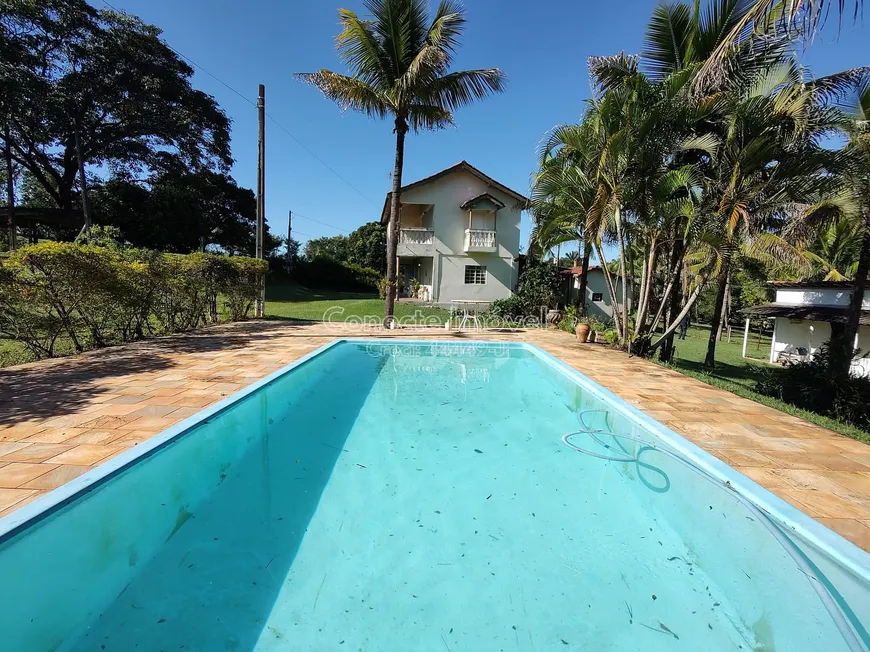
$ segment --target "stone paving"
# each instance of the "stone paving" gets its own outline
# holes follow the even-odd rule
[[[0,370],[0,513],[1,517],[191,415],[337,337],[457,338],[443,330],[386,332],[377,328],[338,332],[324,325],[283,322],[251,322],[216,327],[196,333]],[[636,358],[595,345],[580,345],[566,332],[529,330],[509,333],[491,332],[462,336],[468,339],[530,341],[544,348],[851,541],[870,552],[870,446]]]

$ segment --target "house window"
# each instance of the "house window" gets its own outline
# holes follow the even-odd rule
[[[486,284],[486,266],[481,266],[465,265],[465,284]]]
[[[603,293],[598,292],[594,292],[592,295],[592,301],[595,302],[602,302],[603,300]]]

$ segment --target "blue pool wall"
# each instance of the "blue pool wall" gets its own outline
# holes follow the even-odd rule
[[[714,579],[732,604],[739,605],[740,613],[730,614],[735,623],[772,649],[788,649],[808,641],[829,652],[847,648],[826,610],[794,561],[754,514],[733,493],[740,492],[766,513],[826,577],[832,590],[839,593],[854,612],[855,620],[866,628],[870,627],[870,555],[760,486],[545,351],[530,344],[530,348],[583,388],[581,410],[607,409],[613,417],[605,424],[602,414],[590,414],[587,425],[667,447],[714,478],[715,482],[671,457],[654,451],[644,454],[641,460],[665,473],[670,486],[666,492],[657,492],[666,486],[661,475],[632,463],[605,462],[635,484],[638,498],[676,532],[694,554],[675,563],[692,563]],[[636,452],[638,445],[629,440],[622,440],[629,452]]]
[[[88,627],[188,519],[267,430],[273,390],[286,373],[328,349],[333,343],[265,378],[237,394],[205,410],[53,492],[0,521],[0,604],[0,630],[3,650],[60,650]],[[306,381],[302,368],[292,378],[297,385]],[[222,428],[202,427],[220,421]],[[136,464],[151,457],[146,466]],[[306,380],[316,384],[317,377]]]
[[[0,575],[3,579],[0,619],[4,650],[56,650],[98,617],[211,492],[219,488],[222,478],[266,431],[270,397],[269,386],[293,369],[345,340],[337,340],[146,442],[0,521]],[[692,545],[696,553],[692,560],[734,594],[731,601],[741,605],[740,622],[762,639],[768,629],[796,634],[788,639],[816,635],[827,641],[825,649],[834,652],[839,638],[802,575],[781,571],[794,566],[759,523],[747,519],[747,509],[721,492],[725,491],[677,462],[657,454],[654,463],[666,472],[674,488],[665,495],[652,492],[639,482],[631,465],[614,465],[623,476],[637,483],[638,497]],[[857,612],[858,619],[867,624],[870,610],[870,556],[559,360],[534,346],[520,343],[505,346],[530,350],[580,386],[588,406],[606,405],[614,415],[613,430],[648,439],[652,435],[755,502],[781,524]],[[726,503],[727,516],[697,515],[697,506],[709,498],[709,504]],[[148,473],[127,473],[142,459],[171,446],[172,455],[154,455]],[[227,420],[221,429],[204,428],[196,437],[185,437],[211,419]],[[370,340],[371,345],[384,346],[384,340]],[[61,509],[74,500],[76,509]],[[403,344],[426,345],[418,341]]]

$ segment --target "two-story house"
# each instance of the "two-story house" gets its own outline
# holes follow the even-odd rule
[[[399,274],[403,296],[410,296],[411,288],[420,285],[416,298],[438,304],[448,304],[452,301],[492,301],[509,297],[517,283],[517,260],[519,253],[521,214],[528,202],[526,197],[496,181],[468,163],[464,161],[402,188],[398,254]],[[388,224],[392,192],[388,192],[381,217],[381,223]]]
[[[743,356],[745,357],[751,317],[774,318],[774,328],[769,361],[773,363],[811,358],[821,346],[829,341],[833,330],[844,328],[852,287],[852,281],[784,281],[770,283],[776,290],[775,303],[751,307],[741,311],[746,317],[743,347]],[[853,347],[861,351],[852,363],[852,374],[856,376],[870,376],[870,290],[864,294],[859,330]]]

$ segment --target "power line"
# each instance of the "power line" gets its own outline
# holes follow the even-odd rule
[[[303,143],[276,119],[268,111],[266,115],[276,126],[287,134],[297,144],[364,199],[373,205],[378,205],[363,193]],[[205,73],[245,101],[255,107],[257,106],[255,102],[234,88],[211,72],[200,65],[187,56],[164,41],[164,45],[176,54],[187,61],[195,68]],[[100,0],[107,6],[120,14],[122,10],[118,9],[105,0]]]
[[[299,217],[315,223],[323,225],[338,231],[347,235],[348,231],[340,228],[333,225],[307,216],[298,212],[294,212],[294,217]]]

